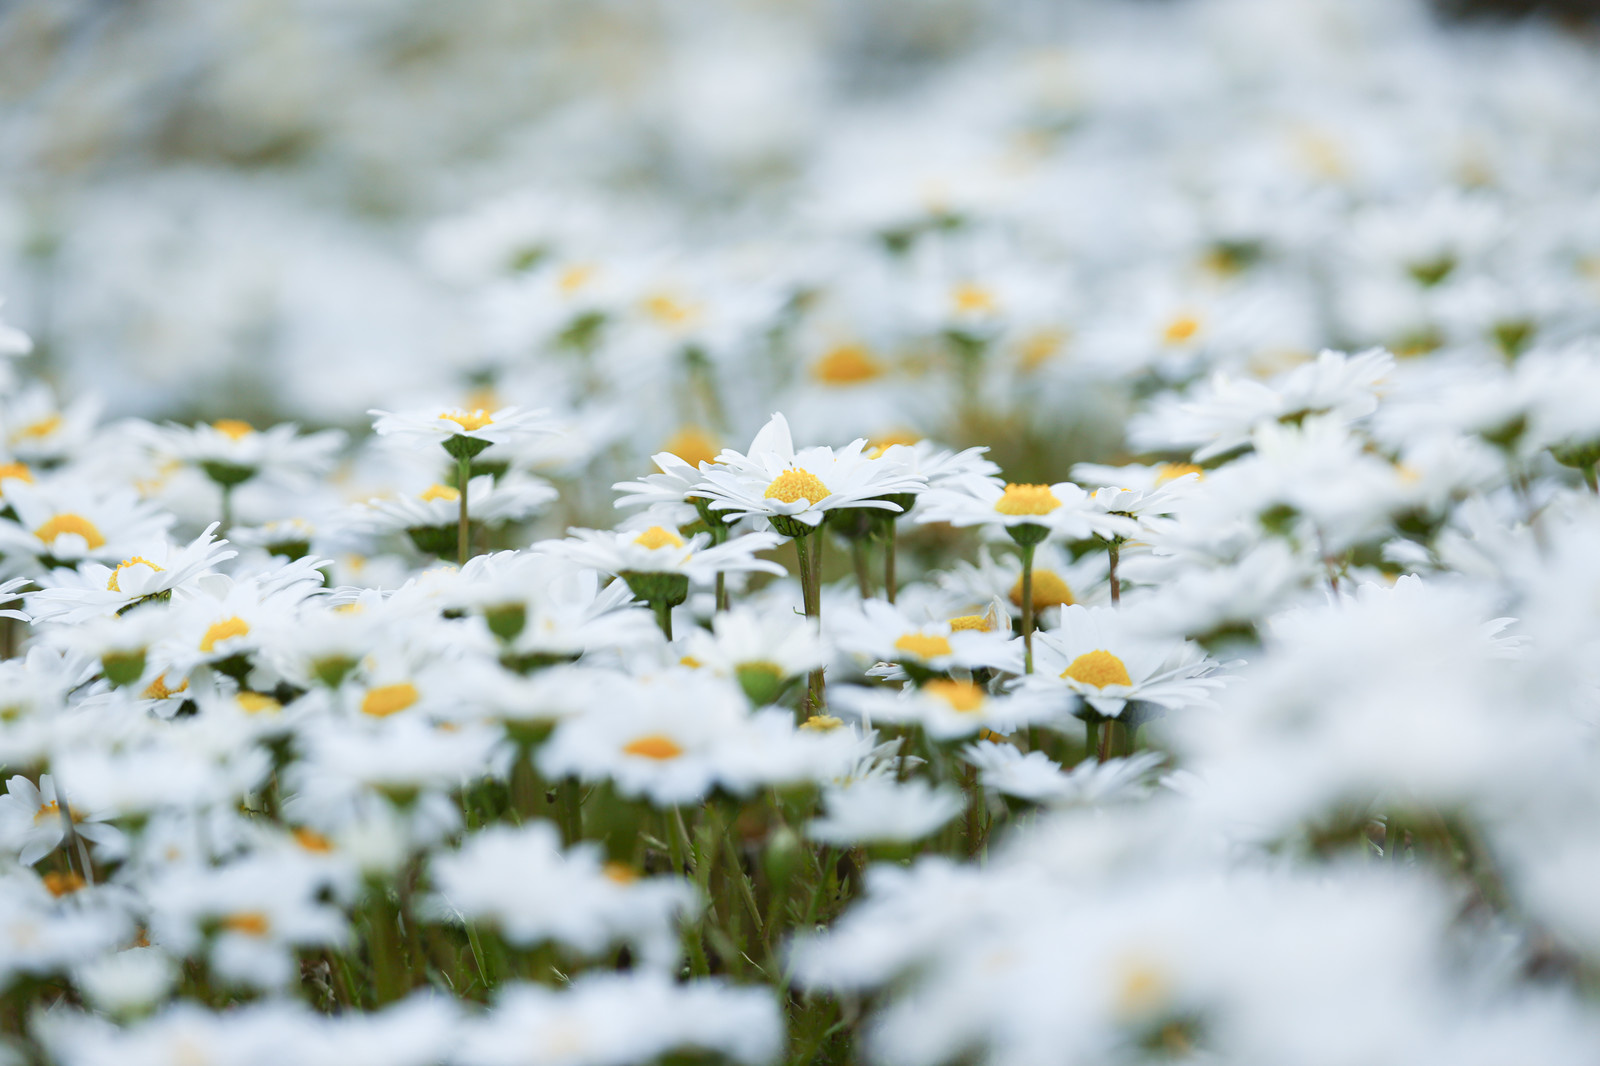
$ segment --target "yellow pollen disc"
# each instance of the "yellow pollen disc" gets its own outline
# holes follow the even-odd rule
[[[1006,735],[985,728],[979,730],[978,737],[979,741],[986,741],[998,744],[1005,743],[1009,740]]]
[[[271,928],[267,913],[260,911],[247,911],[234,913],[223,918],[220,923],[223,929],[255,937],[265,937]]]
[[[31,484],[34,480],[30,469],[25,463],[13,461],[0,464],[0,481],[15,478]]]
[[[199,648],[202,652],[211,653],[217,643],[235,637],[247,635],[250,631],[250,626],[240,617],[234,616],[212,624],[206,631],[199,644]]]
[[[659,761],[666,761],[679,757],[684,753],[684,749],[668,736],[661,734],[650,734],[631,741],[623,747],[623,753]]]
[[[948,680],[929,681],[923,688],[924,692],[945,702],[954,710],[961,713],[970,713],[982,709],[986,694],[982,687],[970,681]]]
[[[958,313],[990,313],[998,309],[998,303],[992,292],[984,287],[970,282],[957,284],[951,291],[951,304]]]
[[[1198,318],[1191,315],[1180,315],[1169,323],[1163,331],[1162,336],[1164,342],[1171,345],[1181,344],[1190,340],[1199,332],[1201,324]]]
[[[822,715],[812,715],[801,724],[799,728],[810,731],[821,733],[830,732],[841,727],[843,723],[841,719],[830,715],[820,714]]]
[[[807,471],[797,468],[787,469],[770,483],[764,494],[764,498],[775,499],[785,503],[793,503],[804,498],[810,504],[815,505],[828,497],[829,491],[819,478]]]
[[[384,717],[401,711],[415,704],[419,698],[419,692],[411,682],[400,683],[370,688],[363,699],[361,708],[363,713],[376,717]]]
[[[919,634],[912,633],[902,636],[894,643],[894,648],[920,658],[927,659],[951,655],[953,650],[948,639],[944,636]]]
[[[657,294],[645,299],[642,304],[644,311],[659,322],[666,325],[683,325],[692,321],[697,315],[697,309],[666,294]]]
[[[1105,650],[1093,650],[1077,657],[1060,676],[1098,688],[1114,685],[1131,686],[1131,679],[1125,665],[1121,659]]]
[[[569,296],[574,294],[584,287],[593,279],[597,272],[594,266],[586,264],[575,264],[564,269],[557,278],[557,286],[562,293]]]
[[[120,563],[113,571],[108,579],[107,590],[112,591],[121,591],[118,582],[118,578],[122,570],[137,565],[144,565],[157,572],[164,570],[164,568],[141,556],[135,556]]]
[[[912,446],[920,442],[923,438],[913,431],[905,430],[890,433],[871,441],[865,453],[868,458],[881,458],[890,447],[897,446]]]
[[[714,463],[720,450],[717,440],[708,431],[696,426],[684,426],[668,440],[663,450],[667,451],[692,466],[698,467],[701,462]]]
[[[34,824],[41,824],[53,820],[59,819],[59,804],[54,800],[39,807],[34,817]]]
[[[1160,1007],[1168,999],[1169,988],[1168,981],[1160,969],[1146,962],[1133,962],[1123,966],[1116,982],[1116,993],[1115,1000],[1117,1012],[1124,1017],[1147,1014]]]
[[[634,543],[648,549],[653,550],[668,546],[681,548],[684,544],[682,538],[675,533],[661,526],[652,526],[634,538]]]
[[[493,419],[488,411],[478,408],[469,412],[458,410],[442,413],[439,418],[454,422],[464,430],[469,432],[478,430],[492,423]]]
[[[1066,581],[1053,571],[1045,569],[1036,569],[1033,574],[1032,598],[1034,610],[1039,611],[1049,607],[1073,605],[1077,602],[1073,593]],[[1020,575],[1010,590],[1009,598],[1012,603],[1020,607],[1023,601],[1021,576]]]
[[[1203,468],[1195,464],[1187,463],[1162,463],[1157,468],[1156,485],[1161,485],[1190,474],[1197,474],[1203,481],[1204,475]]]
[[[639,874],[629,866],[620,862],[607,862],[602,867],[601,873],[609,880],[620,885],[626,885],[631,884],[639,880]]]
[[[849,385],[858,384],[881,377],[885,372],[885,366],[875,358],[865,346],[858,344],[844,344],[829,350],[811,369],[812,376],[820,383],[831,385]]]
[[[1414,468],[1402,463],[1394,466],[1394,471],[1399,481],[1405,485],[1417,485],[1422,479],[1421,473]]]
[[[951,618],[948,623],[953,631],[972,630],[986,632],[993,630],[993,624],[986,616],[978,615],[965,615]]]
[[[1022,368],[1027,371],[1037,370],[1040,366],[1054,358],[1064,347],[1067,339],[1066,333],[1061,330],[1042,330],[1029,335],[1022,340],[1018,347]]]
[[[293,830],[292,834],[297,844],[305,850],[317,853],[328,853],[334,851],[334,844],[325,836],[307,827],[298,827]]]
[[[53,414],[30,423],[20,428],[12,434],[12,439],[16,441],[27,440],[39,440],[49,437],[57,431],[63,423],[63,417],[59,414]]]
[[[697,669],[701,668],[703,664],[697,659],[691,656],[684,656],[679,660],[679,664],[691,669]]]
[[[236,697],[236,701],[240,708],[249,714],[268,713],[275,713],[283,708],[281,703],[273,697],[260,693],[244,691],[239,693]]]
[[[63,513],[54,516],[34,531],[34,535],[41,541],[51,545],[57,537],[66,534],[77,534],[83,538],[91,550],[96,550],[106,543],[105,537],[92,522],[80,515],[72,513]]]
[[[1002,496],[994,505],[995,512],[1014,516],[1029,515],[1045,515],[1060,507],[1061,503],[1049,485],[1007,483]]]
[[[249,422],[233,419],[221,419],[212,423],[213,429],[235,441],[241,440],[255,432],[254,427]]]
[[[75,872],[51,872],[44,875],[41,879],[45,887],[53,897],[58,898],[68,895],[86,887],[86,882],[83,876]]]
[[[455,501],[459,500],[460,494],[458,490],[452,487],[436,483],[420,494],[419,499],[426,502],[437,500]]]
[[[175,688],[170,688],[165,682],[165,677],[158,677],[142,692],[142,698],[149,699],[166,699],[188,690],[189,684],[186,679]]]

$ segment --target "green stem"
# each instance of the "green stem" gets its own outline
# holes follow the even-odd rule
[[[1034,672],[1033,643],[1034,608],[1033,589],[1033,566],[1036,544],[1019,544],[1022,566],[1021,588],[1022,608],[1022,625],[1025,653],[1025,673],[1030,674]]]
[[[1110,758],[1113,729],[1115,723],[1109,720],[1104,723],[1099,733],[1097,756],[1098,761],[1103,763]]]
[[[822,537],[820,529],[794,538],[801,581],[805,615],[820,629],[820,582],[822,547]],[[819,713],[823,705],[823,668],[818,668],[809,674],[807,703],[809,714]]]
[[[850,549],[860,596],[864,600],[871,597],[870,579],[868,571],[868,563],[865,539],[861,537],[853,537],[850,541]]]
[[[890,517],[885,521],[886,528],[884,539],[884,580],[887,602],[893,605],[896,601],[896,570],[897,524],[894,518]]]
[[[1108,575],[1111,601],[1113,605],[1120,605],[1120,581],[1118,575],[1118,568],[1121,539],[1117,538],[1112,540],[1108,547],[1109,565]]]
[[[718,613],[727,611],[729,607],[729,600],[725,573],[718,570],[715,580],[715,609]]]
[[[560,822],[564,844],[569,847],[577,843],[582,837],[583,828],[580,783],[576,778],[568,777],[561,782],[558,788]]]
[[[657,623],[665,638],[669,642],[673,639],[671,614],[672,608],[665,598],[652,600],[650,606],[654,612]]]
[[[1097,755],[1099,746],[1100,722],[1093,718],[1086,718],[1085,722],[1086,734],[1086,757]]]
[[[666,817],[670,853],[676,871],[680,877],[689,878],[691,874],[688,859],[690,848],[687,830],[679,808],[674,806]],[[686,939],[690,956],[691,972],[697,976],[707,976],[711,970],[706,956],[698,923],[687,929]]]
[[[1591,493],[1600,494],[1600,477],[1597,477],[1597,468],[1596,463],[1591,462],[1583,466],[1583,472],[1586,483]]]
[[[458,461],[457,486],[459,495],[458,540],[458,565],[463,567],[470,557],[468,500],[468,485],[470,478],[471,459],[463,455]]]
[[[231,528],[233,517],[232,496],[234,485],[224,484],[220,486],[221,502],[221,524],[218,533],[218,537],[225,537]]]

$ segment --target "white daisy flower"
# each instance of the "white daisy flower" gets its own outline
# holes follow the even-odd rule
[[[526,411],[513,406],[490,412],[482,409],[433,411],[415,410],[400,413],[372,410],[367,413],[376,417],[374,428],[377,433],[411,445],[439,444],[457,461],[469,460],[491,445],[511,443],[548,430],[543,422],[547,413],[542,410]]]
[[[225,542],[212,536],[217,526],[215,522],[187,546],[177,547],[162,539],[139,543],[113,567],[89,561],[76,571],[58,568],[36,579],[41,589],[25,597],[26,610],[33,622],[76,623],[92,617],[111,614],[131,604],[154,597],[169,598],[173,592],[190,586],[236,554]]]
[[[1208,676],[1218,667],[1198,646],[1182,641],[1142,639],[1129,631],[1115,608],[1071,606],[1062,609],[1059,628],[1037,635],[1038,671],[1023,684],[1047,688],[1065,686],[1097,714],[1112,718],[1120,717],[1130,703],[1150,704],[1163,709],[1179,709],[1205,704],[1222,681]]]
[[[41,567],[71,567],[87,562],[110,562],[137,555],[139,550],[161,540],[173,520],[127,490],[105,493],[84,484],[59,480],[35,485],[15,478],[6,481],[6,500],[17,517],[0,519],[0,552],[14,559],[32,559]]]
[[[714,615],[709,632],[695,627],[680,643],[685,665],[737,680],[754,706],[764,706],[775,702],[789,683],[828,663],[828,647],[805,618],[773,611],[758,611],[744,605]]]
[[[903,844],[915,842],[937,831],[965,808],[965,799],[954,789],[933,786],[919,777],[900,784],[890,777],[871,776],[859,779],[846,786],[827,789],[824,794],[826,814],[807,823],[806,834],[810,839],[840,847],[879,844]]]
[[[1019,536],[1037,543],[1046,539],[1081,540],[1094,536],[1107,537],[1132,535],[1137,526],[1128,518],[1106,513],[1095,505],[1083,488],[1071,482],[1049,484],[1015,484],[987,478],[970,478],[924,494],[918,517],[924,523],[943,522],[958,526],[982,526],[989,530],[1004,530],[1016,540]]]
[[[17,860],[31,866],[61,846],[66,836],[67,813],[63,810],[52,775],[43,774],[37,786],[27,778],[19,775],[8,779],[6,795],[0,797],[0,840],[17,852]],[[72,805],[69,798],[68,806],[74,833],[98,845],[116,845],[122,842],[122,833],[114,827],[104,823],[100,814]]]

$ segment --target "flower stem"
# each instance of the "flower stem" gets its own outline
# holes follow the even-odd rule
[[[458,529],[458,565],[463,567],[470,557],[468,500],[468,486],[471,462],[470,457],[463,455],[458,461],[458,473],[457,482],[459,506]]]
[[[868,571],[868,563],[865,539],[857,537],[850,540],[850,549],[860,596],[864,600],[871,597],[870,577]]]
[[[1034,672],[1033,643],[1034,608],[1033,589],[1033,562],[1037,544],[1021,544],[1019,547],[1022,565],[1021,589],[1022,607],[1022,625],[1025,653],[1025,673],[1030,674]]]
[[[884,549],[884,579],[887,602],[894,604],[896,600],[896,559],[897,523],[892,516],[885,520]]]
[[[1108,546],[1109,567],[1108,576],[1111,601],[1113,605],[1120,605],[1120,580],[1118,576],[1118,567],[1120,552],[1121,538],[1114,538]]]
[[[234,486],[230,484],[221,484],[220,489],[221,503],[219,536],[225,537],[231,528],[233,518],[232,495]]]
[[[1597,477],[1597,468],[1596,463],[1591,462],[1583,466],[1583,472],[1586,483],[1591,493],[1600,494],[1600,477]]]
[[[665,598],[651,600],[650,605],[655,614],[657,623],[665,638],[669,642],[673,639],[671,613],[672,607]]]
[[[820,530],[794,537],[806,617],[813,620],[820,633],[820,584],[822,539]],[[823,669],[819,668],[810,672],[808,686],[807,709],[810,714],[818,713],[823,706]]]
[[[715,611],[719,613],[729,609],[726,574],[720,570],[716,573],[715,582]],[[728,536],[728,527],[719,520],[710,524],[710,529],[713,546],[725,543]]]

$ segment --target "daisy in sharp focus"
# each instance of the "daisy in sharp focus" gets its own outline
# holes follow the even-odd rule
[[[545,422],[546,411],[528,411],[512,406],[493,411],[452,409],[443,411],[421,410],[394,413],[375,409],[367,412],[376,417],[375,430],[380,436],[392,437],[398,442],[417,445],[438,444],[454,459],[471,458],[493,444],[512,443],[539,433],[548,432]]]
[[[41,588],[25,598],[26,608],[33,622],[76,623],[95,616],[112,614],[125,607],[152,597],[169,598],[174,591],[190,585],[236,554],[227,543],[212,536],[218,524],[213,523],[195,540],[180,548],[160,537],[134,546],[119,562],[109,565],[88,561],[75,571],[59,567],[35,579]]]

